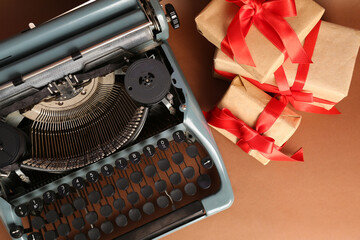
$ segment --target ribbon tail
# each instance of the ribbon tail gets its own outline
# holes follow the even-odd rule
[[[300,111],[312,113],[322,114],[333,115],[337,115],[342,113],[334,106],[329,110],[328,110],[321,107],[312,105],[307,103],[301,102],[296,101],[292,99],[289,99],[290,103],[294,106],[294,108]]]
[[[288,161],[295,162],[293,161],[299,162],[299,161],[303,162],[304,160],[303,153],[303,149],[301,148],[294,154],[290,157],[286,155],[277,149],[274,149],[272,153],[271,154],[261,153],[262,155],[272,161]]]

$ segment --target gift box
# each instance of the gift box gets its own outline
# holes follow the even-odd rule
[[[278,26],[282,20],[292,28],[286,32],[294,31],[295,38],[286,36],[291,42],[284,45],[296,45],[297,41],[301,48],[301,43],[323,15],[324,9],[312,0],[295,0],[296,12],[296,16],[292,17],[286,17],[284,19],[277,19],[276,22],[265,23],[259,28],[264,28],[261,33],[255,25],[251,25],[247,33],[244,33],[246,44],[239,45],[247,45],[249,51],[252,59],[255,66],[243,64],[236,58],[237,62],[253,77],[262,82],[270,77],[281,65],[285,59],[284,55],[277,46],[283,44],[279,41],[278,36],[273,36],[270,42],[267,32],[271,24],[277,28],[273,31],[277,31],[282,28]],[[197,26],[199,32],[219,49],[225,49],[228,30],[230,24],[233,20],[235,16],[238,17],[239,7],[235,4],[231,2],[223,0],[212,0],[195,19]],[[257,14],[255,9],[265,8],[266,4],[273,4],[272,8],[275,12],[269,15],[276,15],[278,9],[282,9],[283,2],[290,2],[293,0],[284,1],[264,1],[262,7],[255,6],[253,11]],[[296,49],[296,53],[301,52],[300,49]],[[247,1],[251,3],[260,1]],[[268,15],[263,17],[271,19]],[[276,34],[271,31],[271,35]],[[267,36],[265,38],[264,31]]]
[[[275,99],[253,85],[243,78],[237,76],[232,82],[229,88],[217,106],[217,111],[225,109],[230,111],[229,115],[233,115],[236,119],[226,119],[218,116],[218,113],[214,114],[209,117],[209,113],[205,114],[209,124],[233,142],[239,145],[239,137],[233,132],[236,127],[235,132],[239,131],[240,135],[244,138],[248,138],[255,139],[256,137],[261,138],[256,142],[249,145],[257,144],[270,139],[275,144],[276,152],[283,146],[294,133],[300,124],[301,116],[297,114]],[[265,165],[270,161],[268,155],[263,153],[255,148],[250,148],[248,152],[249,154]],[[278,158],[275,156],[274,160],[284,160],[284,155]],[[242,135],[248,131],[247,127],[251,128],[250,133],[246,136]],[[249,146],[244,147],[249,149]],[[270,101],[272,104],[270,107]],[[276,154],[282,154],[278,152]],[[237,125],[234,127],[233,124]]]
[[[353,72],[360,43],[360,31],[352,29],[331,23],[322,21],[319,27],[317,37],[312,56],[313,63],[309,67],[303,90],[305,92],[312,93],[315,98],[322,99],[333,103],[332,105],[322,101],[310,103],[313,105],[327,109],[331,109],[335,103],[337,103],[347,96],[349,90]],[[219,72],[227,72],[232,73],[246,77],[252,78],[242,67],[226,55],[220,51],[216,51],[214,58],[214,68]],[[289,86],[293,86],[298,72],[299,64],[293,64],[288,58],[282,66],[284,70],[286,77]],[[278,86],[274,75],[273,74],[263,82],[272,86]],[[260,79],[253,79],[256,80],[260,82]]]

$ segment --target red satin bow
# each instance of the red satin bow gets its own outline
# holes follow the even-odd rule
[[[311,59],[307,55],[294,31],[284,18],[287,17],[293,17],[297,15],[296,8],[294,0],[226,0],[241,7],[228,27],[227,34],[221,45],[221,50],[234,60],[234,57],[239,64],[246,64],[252,66],[256,66],[252,58],[246,43],[245,38],[252,24],[254,24],[263,35],[270,41],[282,52],[289,56],[293,63],[311,63]]]
[[[227,109],[220,109],[216,107],[208,112],[204,112],[205,117],[209,124],[228,131],[239,139],[237,145],[247,153],[251,150],[257,150],[261,154],[268,159],[276,161],[303,161],[303,150],[301,149],[295,153],[291,158],[280,152],[281,147],[276,146],[273,139],[262,134],[265,132],[271,127],[282,112],[286,105],[273,98],[268,104],[257,120],[255,130],[250,127],[244,122],[236,117]]]

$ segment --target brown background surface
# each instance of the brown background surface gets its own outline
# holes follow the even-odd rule
[[[288,144],[287,150],[295,150],[301,146],[305,149],[305,163],[281,162],[272,162],[267,166],[263,166],[243,152],[220,134],[214,131],[214,136],[222,155],[230,177],[235,195],[235,201],[230,209],[185,228],[165,238],[170,240],[191,239],[299,239],[360,239],[360,139],[360,129],[358,125],[360,121],[360,57],[358,57],[349,96],[337,105],[342,115],[332,116],[303,113],[303,120],[298,130]],[[212,78],[212,60],[214,47],[196,32],[194,17],[207,5],[208,0],[171,0],[162,3],[173,2],[181,19],[181,29],[171,32],[169,42],[202,109],[207,111],[216,103],[227,88],[227,83]],[[2,0],[0,4],[0,39],[25,29],[28,22],[40,23],[84,1],[55,1],[35,0],[29,1],[11,0]],[[360,30],[360,2],[356,0],[316,0],[327,10],[323,19]],[[0,239],[8,239],[4,228],[0,225]]]

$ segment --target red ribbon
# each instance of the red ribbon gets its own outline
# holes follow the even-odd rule
[[[244,122],[233,115],[229,110],[225,108],[221,110],[217,107],[208,112],[204,112],[205,117],[209,124],[215,127],[227,130],[229,132],[239,139],[237,145],[247,153],[251,150],[256,150],[267,159],[275,161],[304,161],[303,156],[303,149],[298,150],[292,157],[287,156],[280,151],[282,147],[275,146],[274,139],[263,135],[274,123],[281,114],[286,105],[273,98],[272,98],[258,118],[256,124],[255,130],[250,127]]]
[[[284,18],[287,17],[293,17],[297,15],[296,8],[294,0],[226,0],[239,6],[240,8],[236,15],[228,27],[227,34],[221,44],[221,50],[233,59],[235,58],[238,63],[253,66],[255,65],[245,40],[245,38],[252,24],[254,24],[263,35],[276,46],[279,50],[287,55],[293,63],[311,63],[311,58],[308,57],[295,32]]]
[[[277,85],[277,87],[272,85],[266,84],[262,84],[257,81],[253,79],[244,77],[247,80],[259,88],[267,92],[275,93],[279,95],[282,102],[286,104],[289,102],[294,106],[294,108],[300,111],[322,114],[341,114],[334,106],[337,103],[314,97],[312,93],[308,92],[303,92],[303,88],[305,84],[308,74],[310,64],[299,64],[295,81],[292,87],[289,87],[287,78],[284,70],[281,65],[279,68],[274,74]],[[318,34],[320,29],[321,21],[320,21],[309,34],[305,41],[304,48],[310,57],[312,58],[315,47],[317,39]],[[215,72],[225,77],[232,79],[237,75],[221,71],[215,69]],[[313,105],[309,103],[321,103],[323,104],[334,105],[329,111],[321,107]]]

